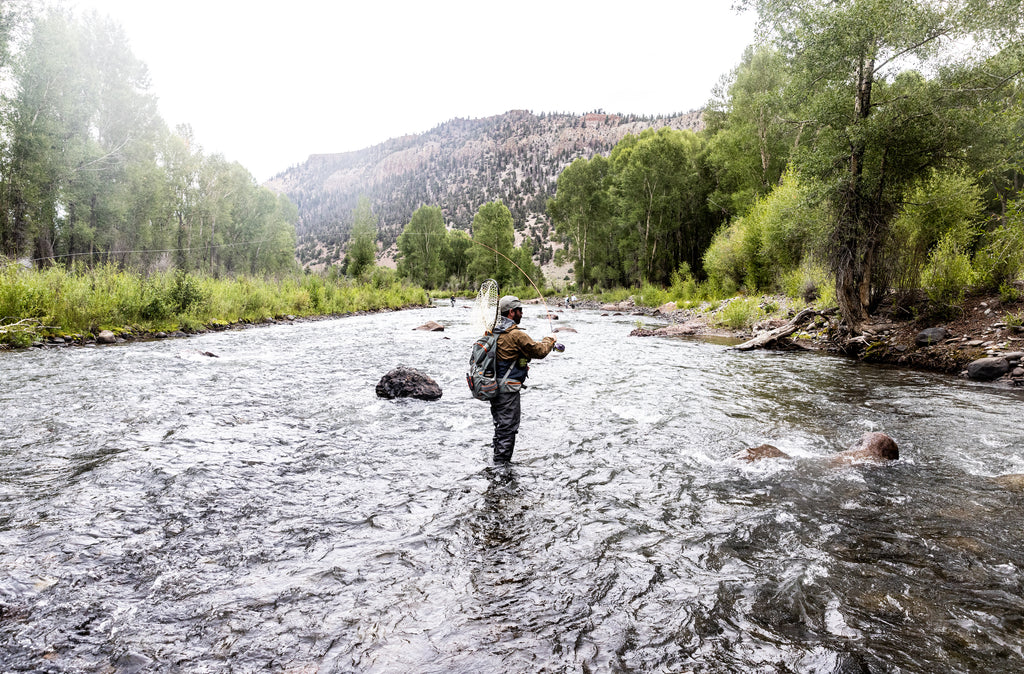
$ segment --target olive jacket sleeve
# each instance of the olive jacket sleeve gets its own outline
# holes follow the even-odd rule
[[[498,341],[497,357],[501,360],[510,360],[522,357],[541,359],[550,353],[555,343],[553,337],[545,337],[539,342],[535,342],[521,329],[517,328],[504,333]]]

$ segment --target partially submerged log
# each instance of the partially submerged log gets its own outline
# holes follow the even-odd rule
[[[756,336],[748,341],[734,347],[735,350],[749,350],[757,348],[763,348],[773,344],[779,340],[787,337],[797,331],[803,323],[807,322],[811,318],[819,313],[812,308],[806,308],[802,310],[786,324],[780,327]]]

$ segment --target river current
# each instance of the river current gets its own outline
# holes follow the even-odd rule
[[[637,318],[568,310],[554,324],[578,330],[558,334],[567,349],[533,364],[513,466],[506,471],[491,469],[489,407],[470,398],[463,379],[473,334],[467,306],[433,308],[226,332],[160,342],[0,353],[0,672],[967,672],[1024,670],[1024,494],[1000,487],[991,477],[1024,471],[1020,392],[944,376],[875,367],[819,354],[731,351],[726,344],[703,340],[629,337]],[[383,373],[402,364],[433,376],[445,392],[440,401],[378,400],[373,389]],[[902,458],[890,465],[833,466],[827,458],[853,445],[865,431],[884,431],[898,442]],[[731,458],[739,449],[772,443],[794,458],[748,464]],[[551,330],[539,307],[528,307],[522,326],[537,340]],[[444,333],[413,330],[430,319],[447,326]]]

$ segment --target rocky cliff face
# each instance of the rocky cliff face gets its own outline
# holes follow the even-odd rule
[[[266,186],[286,194],[299,208],[299,259],[306,267],[340,262],[351,225],[351,214],[361,193],[367,195],[380,222],[382,249],[392,246],[415,210],[423,205],[441,206],[448,225],[468,230],[475,213],[481,204],[500,199],[512,212],[518,239],[533,237],[539,263],[550,260],[549,228],[545,212],[546,200],[554,195],[558,174],[576,158],[608,153],[627,134],[666,126],[697,131],[703,127],[701,112],[651,118],[593,113],[585,115],[540,114],[520,110],[482,119],[453,119],[423,134],[400,137],[360,151],[310,156],[306,162],[273,177]]]

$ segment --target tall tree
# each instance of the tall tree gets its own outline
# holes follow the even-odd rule
[[[514,242],[514,228],[512,215],[508,208],[500,201],[482,204],[472,220],[472,239],[477,245],[471,249],[471,259],[468,272],[476,284],[487,278],[493,278],[502,286],[524,282],[519,273],[515,271],[510,261]]]
[[[409,278],[426,289],[438,288],[445,280],[445,265],[444,260],[447,234],[441,209],[436,206],[421,206],[414,213],[398,239],[399,258],[398,269],[399,274]]]
[[[709,162],[714,166],[717,180],[716,190],[709,198],[711,207],[730,217],[744,214],[756,201],[779,183],[793,145],[799,142],[801,124],[786,118],[786,98],[779,93],[786,91],[789,77],[784,56],[776,49],[748,47],[739,66],[721,86],[705,113],[710,142]]]
[[[960,159],[986,130],[979,124],[985,100],[997,95],[1021,75],[1024,9],[1020,0],[952,0],[940,3],[923,0],[747,0],[743,4],[757,8],[762,28],[772,35],[791,64],[795,89],[805,101],[799,112],[813,132],[814,143],[802,144],[794,156],[797,167],[829,187],[822,197],[834,206],[829,248],[840,310],[845,321],[856,333],[886,285],[883,244],[904,190],[921,175]],[[964,53],[969,43],[982,53]]]
[[[579,158],[563,170],[557,181],[556,196],[547,202],[547,212],[553,223],[557,234],[566,244],[568,253],[573,263],[576,282],[580,288],[592,288],[596,280],[592,267],[608,262],[608,256],[599,251],[600,232],[612,227],[612,213],[607,181],[609,173],[609,161],[601,155],[595,155],[591,160]]]
[[[346,258],[346,273],[353,277],[358,277],[366,270],[374,266],[376,254],[377,218],[373,214],[369,198],[361,195],[352,214],[353,222]]]

